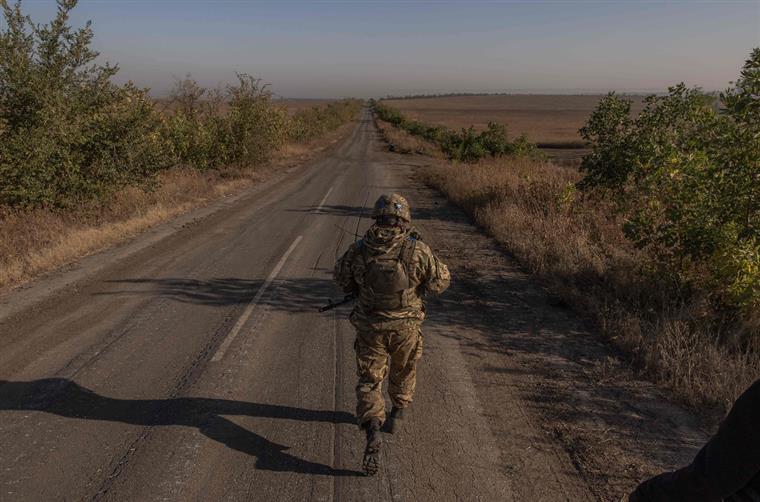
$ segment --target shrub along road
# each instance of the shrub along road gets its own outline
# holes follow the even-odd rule
[[[180,227],[151,236],[133,251],[95,257],[78,269],[45,279],[0,300],[0,500],[110,499],[119,500],[603,500],[624,493],[642,476],[685,462],[704,438],[687,414],[661,399],[651,387],[623,375],[602,344],[570,312],[548,304],[540,291],[454,208],[410,178],[409,157],[384,152],[373,123],[366,113],[354,132],[329,154]],[[389,190],[409,196],[422,235],[452,264],[453,289],[431,303],[417,397],[400,433],[385,437],[382,470],[374,479],[359,475],[363,436],[353,422],[355,374],[351,330],[345,307],[320,315],[316,308],[338,293],[330,277],[334,260],[352,241],[363,206]],[[370,222],[364,217],[357,226],[362,232]]]

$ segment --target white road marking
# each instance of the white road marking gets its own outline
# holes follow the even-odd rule
[[[303,236],[299,235],[284,254],[269,275],[262,286],[259,289],[227,336],[211,359],[212,362],[218,362],[224,357],[225,353],[253,312],[254,309],[265,293],[267,289],[275,279],[281,270],[290,255],[301,241]]]
[[[315,212],[317,213],[320,212],[323,207],[324,204],[329,196],[333,190],[334,187],[330,187],[330,188],[321,201],[318,206]]]

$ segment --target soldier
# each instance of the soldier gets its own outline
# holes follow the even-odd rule
[[[760,502],[760,380],[757,381],[739,397],[713,437],[704,446],[691,464],[676,471],[661,474],[640,484],[629,497],[629,502],[717,502],[724,501],[747,502]]]
[[[362,239],[351,246],[335,265],[334,278],[344,292],[356,294],[357,302],[349,318],[357,332],[355,347],[359,380],[356,388],[358,424],[365,430],[367,440],[363,462],[366,475],[374,475],[378,469],[379,450],[381,443],[380,430],[386,421],[385,402],[381,392],[382,383],[389,372],[389,393],[393,404],[385,429],[392,434],[397,421],[403,418],[403,410],[412,402],[416,381],[416,366],[422,354],[423,340],[421,325],[425,315],[423,297],[426,293],[440,294],[448,287],[450,279],[448,268],[433,253],[411,226],[410,207],[405,198],[397,194],[382,195],[375,204],[372,215],[375,222]]]

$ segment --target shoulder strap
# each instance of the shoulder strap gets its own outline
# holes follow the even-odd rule
[[[405,267],[410,272],[413,264],[413,259],[417,244],[417,240],[414,236],[409,236],[405,241],[402,248],[400,252],[400,259]]]

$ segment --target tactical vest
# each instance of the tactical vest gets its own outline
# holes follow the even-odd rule
[[[359,290],[359,304],[363,312],[368,314],[384,311],[400,311],[415,306],[418,300],[411,273],[413,265],[414,252],[416,248],[417,240],[409,236],[403,243],[389,252],[373,255],[362,242],[361,249],[364,265],[363,283]]]

